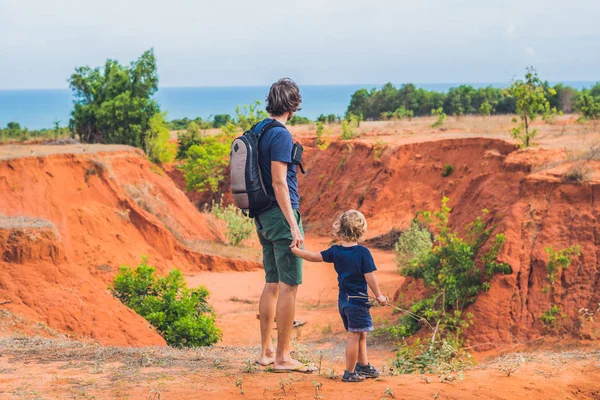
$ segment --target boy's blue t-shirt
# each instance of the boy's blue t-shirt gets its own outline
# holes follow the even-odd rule
[[[285,127],[274,127],[268,131],[260,138],[258,147],[259,157],[259,164],[264,184],[268,194],[274,197],[274,192],[272,184],[271,161],[278,161],[288,163],[287,181],[292,209],[299,209],[300,196],[299,196],[297,176],[297,166],[291,163],[292,159],[293,141],[291,133]],[[258,123],[254,131],[259,132],[265,124],[273,121],[273,119],[268,118]]]
[[[339,245],[335,245],[321,253],[324,261],[329,263],[333,263],[338,276],[339,296],[339,300],[345,302],[358,305],[366,305],[368,299],[348,299],[348,296],[361,296],[368,295],[367,284],[364,274],[376,271],[376,267],[372,256],[369,250],[365,246],[357,245],[350,247],[346,247]]]

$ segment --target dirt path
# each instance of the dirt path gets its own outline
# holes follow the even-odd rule
[[[513,355],[511,359],[487,363],[459,374],[437,375],[413,375],[385,376],[380,379],[352,385],[327,377],[333,377],[331,370],[341,371],[334,358],[325,357],[320,374],[276,374],[255,370],[250,363],[257,348],[223,347],[179,350],[163,347],[130,348],[101,346],[70,341],[29,338],[0,339],[0,399],[135,399],[158,400],[211,399],[342,399],[347,400],[378,399],[459,399],[463,400],[490,399],[498,400],[507,399],[597,400],[600,396],[600,352],[537,353]],[[501,365],[516,366],[516,370],[510,377],[500,370]]]
[[[210,303],[214,306],[217,316],[217,324],[223,331],[223,339],[221,344],[231,346],[257,346],[260,342],[259,323],[256,317],[258,310],[258,303],[264,283],[264,272],[260,270],[248,272],[206,272],[186,277],[190,286],[204,285],[211,291]],[[297,320],[306,321],[306,325],[296,330],[294,340],[314,348],[335,351],[342,353],[345,335],[337,309],[337,277],[332,265],[324,263],[305,263],[303,281],[298,291],[296,315]],[[395,272],[395,266],[392,252],[376,250],[372,250],[378,270],[377,276],[383,292],[391,297],[404,278]],[[374,307],[373,314],[375,325],[380,327],[384,322],[395,319],[390,308]],[[330,238],[308,237],[307,248],[317,250],[329,247]],[[392,347],[383,345],[372,352],[374,359],[382,362],[393,356]]]

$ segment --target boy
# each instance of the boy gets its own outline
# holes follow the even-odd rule
[[[374,274],[376,268],[370,251],[358,243],[367,231],[367,222],[363,214],[354,210],[350,210],[343,213],[334,224],[334,235],[343,241],[340,245],[335,245],[328,249],[319,253],[292,247],[292,252],[307,261],[333,263],[338,276],[339,295],[338,302],[338,308],[348,335],[346,350],[346,368],[342,380],[346,382],[359,382],[367,378],[377,378],[381,373],[368,363],[366,341],[368,332],[374,330],[367,297],[367,284],[371,289],[380,304],[385,305],[388,300],[381,292]]]

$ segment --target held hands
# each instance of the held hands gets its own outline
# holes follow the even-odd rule
[[[304,241],[304,239],[300,230],[298,227],[294,227],[296,228],[292,228],[291,232],[292,240],[290,247],[293,251],[295,249],[293,248],[302,249]]]
[[[292,253],[296,255],[296,256],[300,256],[301,249],[299,247],[293,246],[295,247],[291,247],[291,249]]]
[[[377,301],[378,301],[380,305],[385,306],[387,304],[388,300],[387,296],[381,295],[377,297]]]

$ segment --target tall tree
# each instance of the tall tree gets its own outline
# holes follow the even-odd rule
[[[78,67],[69,79],[69,83],[75,97],[74,108],[71,114],[70,127],[84,142],[124,144],[142,148],[146,147],[146,140],[150,127],[150,120],[161,111],[153,98],[158,88],[158,78],[154,53],[151,49],[142,54],[139,59],[126,66],[120,64],[114,60],[108,59],[103,68]]]

